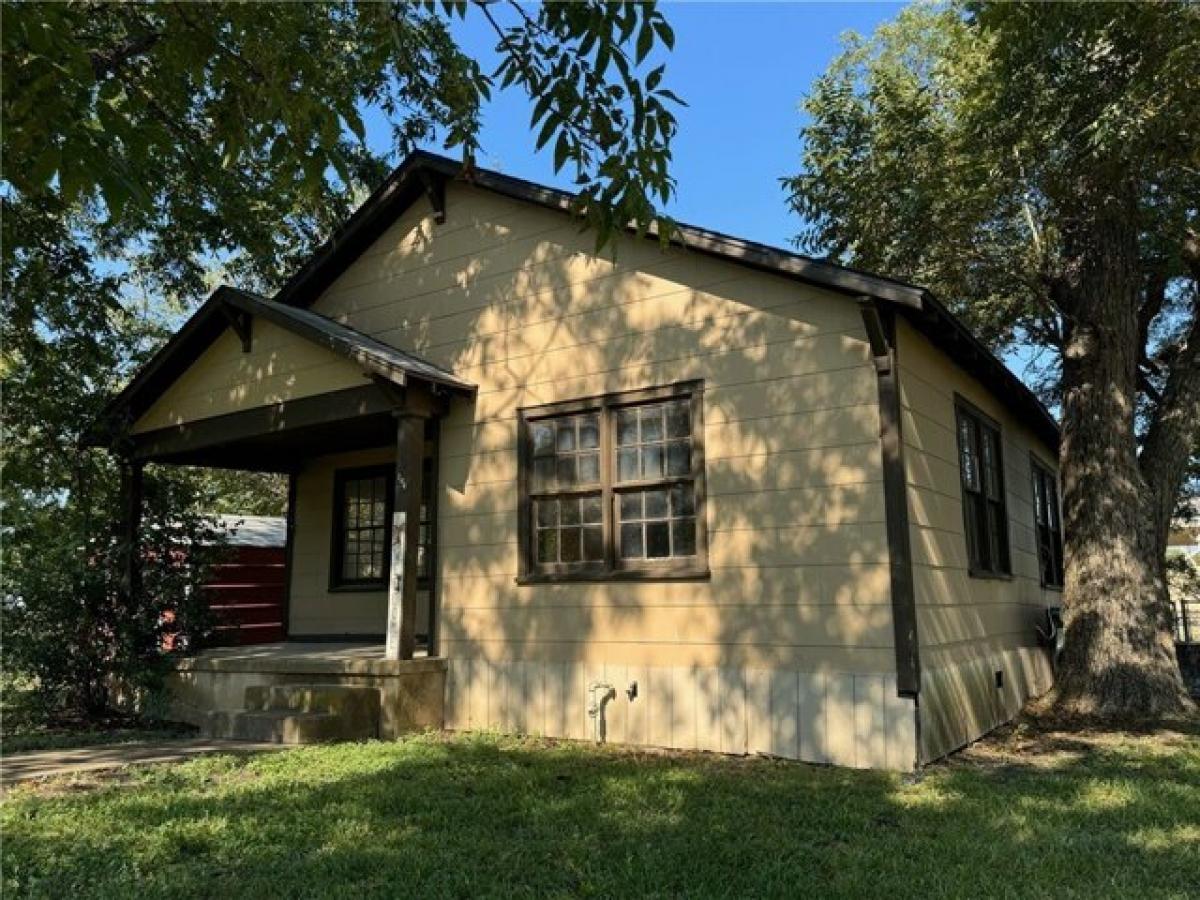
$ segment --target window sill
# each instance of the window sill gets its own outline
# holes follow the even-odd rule
[[[1063,585],[1045,583],[1041,583],[1041,588],[1046,591],[1057,593],[1062,593],[1064,589]]]
[[[1010,573],[993,572],[969,569],[968,572],[970,578],[982,580],[1003,581],[1008,582],[1014,580],[1014,576]]]
[[[360,584],[331,584],[328,588],[328,592],[333,593],[358,593],[379,592],[387,590],[387,582],[376,582],[378,583]]]
[[[515,582],[519,585],[574,583],[642,582],[708,581],[712,577],[708,568],[688,568],[657,571],[651,570],[621,570],[602,572],[556,573],[533,573],[516,577]]]

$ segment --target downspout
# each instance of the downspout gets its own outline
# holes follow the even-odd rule
[[[894,310],[882,307],[874,298],[860,297],[858,301],[876,373],[879,401],[880,435],[895,653],[897,690],[899,696],[913,699],[916,710],[917,759],[920,755],[920,729],[919,700],[921,677],[907,489]]]

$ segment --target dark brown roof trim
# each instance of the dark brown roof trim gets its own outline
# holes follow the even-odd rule
[[[1055,451],[1060,437],[1057,422],[1030,390],[938,300],[923,288],[687,224],[678,224],[669,242],[676,246],[855,297],[867,295],[892,303],[905,318],[1018,414]],[[259,301],[287,307],[307,307],[417,199],[426,195],[437,208],[438,187],[455,178],[501,195],[570,214],[573,194],[486,169],[465,167],[459,162],[421,150],[410,155],[308,261],[285,284],[271,301]],[[135,419],[149,404],[138,408],[149,384],[170,384],[196,357],[180,347],[206,347],[227,324],[215,321],[210,308],[228,293],[254,297],[230,288],[219,289],[107,407],[109,418],[126,407]],[[653,229],[645,237],[659,240]],[[444,215],[444,205],[434,213]]]
[[[1027,386],[926,289],[766,245],[686,224],[678,224],[669,243],[696,252],[856,297],[867,295],[889,302],[915,326],[967,371],[980,380],[1027,423],[1052,448],[1057,449],[1059,437],[1058,423]],[[274,300],[289,305],[309,306],[414,201],[427,193],[431,178],[460,180],[507,197],[570,214],[573,194],[486,169],[464,167],[460,162],[424,151],[415,151],[402,163],[313,257],[282,288]],[[653,228],[645,237],[659,240]]]
[[[475,385],[458,377],[451,372],[310,310],[287,306],[237,289],[227,289],[224,298],[226,303],[255,317],[260,317],[349,359],[393,383],[403,387],[411,377],[466,394],[475,392]]]
[[[125,388],[110,401],[84,438],[85,445],[101,447],[126,430],[204,351],[230,325],[229,312],[233,310],[269,321],[358,364],[371,373],[400,386],[407,385],[409,378],[467,395],[474,395],[475,386],[444,369],[309,310],[286,306],[251,293],[223,285],[216,290],[198,310],[140,370]]]

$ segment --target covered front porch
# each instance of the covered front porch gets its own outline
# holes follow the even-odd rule
[[[178,714],[216,736],[247,736],[236,732],[264,728],[280,735],[389,736],[414,728],[441,727],[445,665],[437,656],[437,492],[440,422],[454,402],[472,402],[474,388],[445,370],[323,316],[227,288],[218,291],[110,406],[106,441],[121,461],[126,544],[122,591],[141,591],[140,521],[143,470],[146,464],[200,466],[283,474],[288,480],[283,643],[205,649],[177,661],[169,685]],[[359,726],[353,735],[334,734],[329,718],[340,710],[358,710]]]

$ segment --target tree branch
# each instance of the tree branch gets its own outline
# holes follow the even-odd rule
[[[150,32],[131,38],[114,47],[104,50],[91,50],[88,54],[95,79],[99,81],[120,68],[128,61],[144,54],[154,47],[162,37],[162,32]]]
[[[1139,459],[1140,466],[1149,490],[1159,548],[1165,552],[1165,542],[1178,491],[1200,435],[1200,236],[1189,232],[1180,251],[1195,281],[1190,323],[1177,352],[1170,363],[1160,401],[1156,405],[1153,416]]]
[[[503,49],[516,61],[524,75],[528,88],[532,89],[545,77],[532,70],[527,59],[512,43],[508,35],[489,9],[489,0],[474,0],[475,4],[481,11],[497,36]],[[588,131],[578,126],[572,118],[565,115],[559,105],[552,101],[549,105],[549,110],[559,118],[563,130],[571,132],[578,145],[589,147],[594,155],[603,156],[604,148],[592,138]],[[522,14],[528,22],[529,17],[521,10]]]

